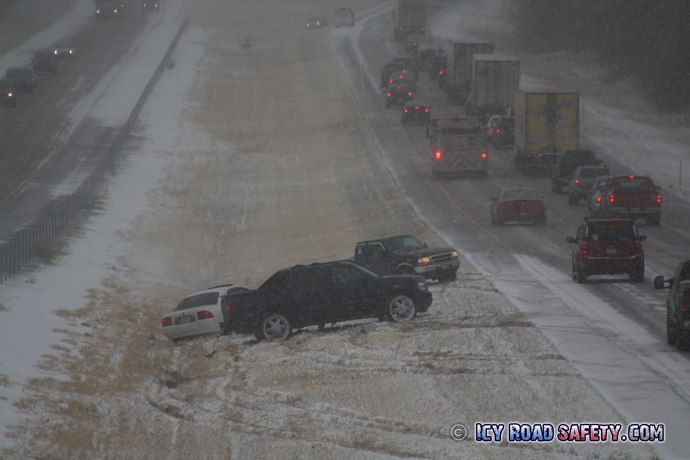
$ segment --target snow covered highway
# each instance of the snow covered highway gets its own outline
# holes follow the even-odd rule
[[[565,241],[582,219],[582,207],[568,207],[566,196],[550,193],[548,179],[522,176],[513,168],[509,149],[492,149],[487,180],[437,181],[428,173],[428,140],[423,126],[400,126],[398,110],[386,110],[378,83],[381,66],[405,47],[392,39],[391,2],[352,1],[356,26],[306,30],[307,17],[331,14],[344,4],[335,1],[261,2],[169,0],[161,5],[161,18],[133,16],[132,44],[121,56],[104,58],[88,98],[75,98],[45,123],[56,124],[68,113],[115,128],[125,119],[122,82],[144,76],[143,63],[160,62],[161,50],[185,17],[190,22],[161,78],[148,99],[101,198],[66,239],[64,249],[51,263],[32,265],[0,286],[0,458],[685,458],[690,447],[690,362],[687,354],[666,345],[664,296],[650,285],[654,274],[668,275],[689,246],[687,188],[670,188],[675,178],[664,170],[673,160],[662,156],[655,166],[618,153],[630,148],[625,133],[617,145],[596,116],[624,109],[582,83],[586,122],[585,141],[600,152],[612,169],[654,174],[665,189],[662,227],[639,226],[647,237],[647,272],[641,285],[614,276],[576,285],[570,277],[570,246]],[[357,240],[410,232],[428,243],[459,247],[462,259],[458,281],[431,284],[434,301],[429,311],[404,324],[363,320],[300,330],[283,342],[258,342],[251,336],[208,336],[173,343],[160,333],[160,319],[189,293],[225,282],[255,288],[279,268],[351,257]],[[558,83],[569,56],[554,56],[550,62],[520,51],[503,19],[504,1],[469,1],[449,6],[429,18],[429,31],[440,40],[464,28],[520,57],[525,81],[541,81],[545,74]],[[534,443],[476,440],[475,424],[507,424],[514,422],[529,426],[610,424],[629,436],[634,424],[665,425],[663,442],[613,442],[613,427],[607,441],[552,440]],[[544,194],[549,215],[546,227],[490,227],[488,198],[503,186],[528,184]],[[431,103],[435,115],[458,111],[425,76],[417,93]],[[44,184],[43,193],[56,193],[75,179],[63,171],[57,183]],[[0,225],[11,229],[14,217],[3,205]],[[451,426],[468,427],[466,440],[454,440]],[[78,159],[61,171],[87,167]]]

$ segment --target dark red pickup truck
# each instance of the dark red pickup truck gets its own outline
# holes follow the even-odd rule
[[[650,177],[631,175],[627,176],[612,176],[608,181],[603,191],[599,209],[592,212],[592,217],[621,217],[634,219],[644,218],[649,225],[659,225],[661,220],[662,198],[659,188]]]

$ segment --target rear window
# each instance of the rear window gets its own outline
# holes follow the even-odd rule
[[[211,292],[209,293],[204,293],[188,297],[181,301],[176,307],[174,311],[179,311],[202,306],[207,306],[216,305],[218,300],[219,294],[218,292]]]
[[[614,192],[638,192],[651,193],[655,191],[654,185],[651,179],[647,177],[626,177],[624,178],[618,178],[613,181],[612,187]]]
[[[589,239],[596,240],[610,241],[615,240],[632,240],[635,236],[635,232],[633,224],[630,222],[621,221],[621,222],[589,223],[587,234]]]
[[[540,199],[536,192],[532,190],[512,190],[510,191],[505,191],[503,194],[503,200],[536,200]]]
[[[580,173],[580,177],[587,178],[596,178],[596,177],[609,175],[609,170],[605,168],[583,168]]]

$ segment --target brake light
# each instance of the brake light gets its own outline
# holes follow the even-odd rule
[[[417,105],[416,107],[415,105],[415,110],[421,109],[419,108],[421,107]]]
[[[661,194],[657,194],[656,200],[657,204],[661,205],[662,201],[662,197]]]
[[[574,181],[576,185],[580,183],[579,177],[578,179],[574,179],[576,180]]]
[[[481,152],[481,157],[482,159],[486,159],[487,157],[487,153],[485,152]]]
[[[408,113],[409,111],[406,107],[404,110],[404,113]]]
[[[586,244],[582,244],[580,247],[581,255],[583,256],[587,256],[587,246]]]
[[[206,319],[210,319],[214,318],[214,315],[212,313],[212,312],[206,310],[202,310],[197,312],[197,319],[201,320]]]
[[[169,326],[173,324],[172,318],[168,317],[164,317],[161,322],[163,327]]]
[[[387,97],[391,97],[391,93],[389,92],[387,92]]]
[[[439,160],[442,158],[442,152],[440,151],[436,151],[435,153],[435,157],[438,161]]]
[[[609,203],[613,204],[615,201],[615,196],[614,194],[610,194],[609,197]]]
[[[629,178],[629,179],[633,179],[636,177],[634,175],[630,175]]]
[[[500,134],[505,132],[505,131],[501,129],[497,129],[495,130],[496,134]]]
[[[236,311],[235,311],[232,299],[228,296],[225,301],[225,306],[227,314],[232,317],[236,315]]]
[[[602,199],[602,196],[600,195],[596,197],[596,199],[597,203],[601,203]]]
[[[405,70],[404,68],[401,72],[401,73],[406,74],[407,72],[406,68]],[[402,76],[399,78],[403,78]]]
[[[442,69],[439,70],[439,75],[443,75],[444,74],[444,70]]]
[[[430,112],[429,111],[428,107],[427,109],[426,107],[424,111],[426,112],[424,113],[426,113]]]
[[[413,94],[412,91],[410,91],[406,94],[411,97],[412,97]]]

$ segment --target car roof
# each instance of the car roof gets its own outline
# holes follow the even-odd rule
[[[234,286],[231,284],[223,284],[225,285],[220,285],[207,288],[206,289],[195,292],[184,297],[187,298],[192,297],[198,295],[211,292],[218,292],[219,294],[226,290],[227,290],[227,288]]]
[[[384,237],[366,240],[358,242],[357,245],[362,245],[370,243],[382,241],[386,241],[403,237],[413,237],[417,238],[417,237],[411,234],[398,234],[400,235],[395,235]]]

